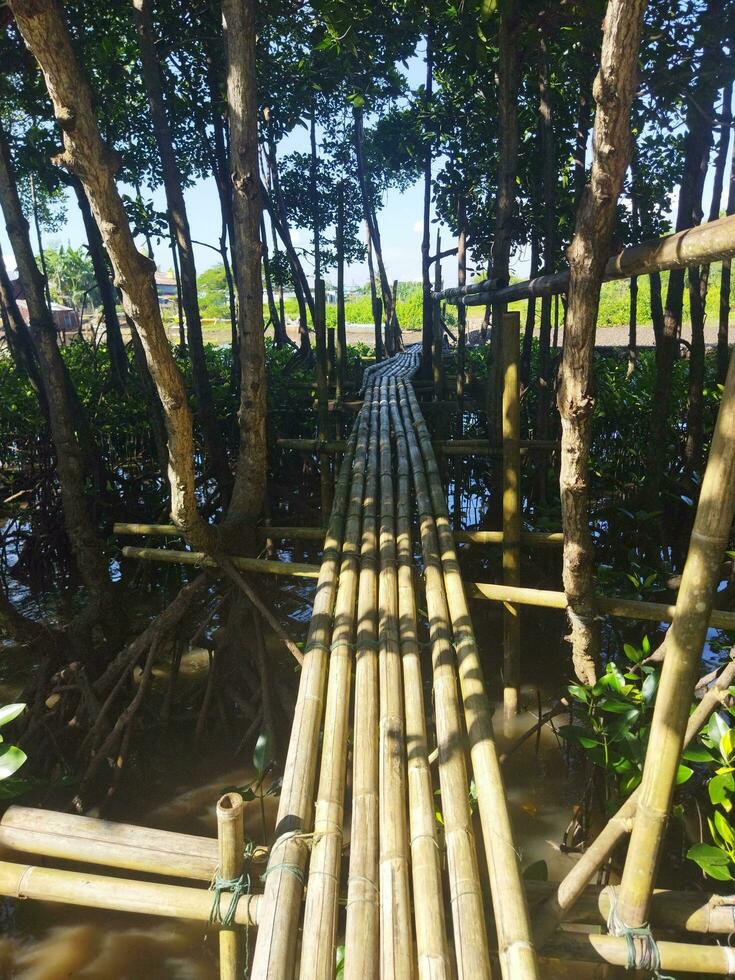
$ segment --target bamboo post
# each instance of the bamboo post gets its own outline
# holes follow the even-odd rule
[[[482,667],[465,595],[442,486],[428,431],[411,386],[401,382],[401,396],[408,399],[428,476],[429,488],[439,542],[441,561],[459,671],[460,687],[468,736],[492,895],[498,941],[499,959],[504,980],[536,980],[538,971],[517,849],[514,844],[502,774],[492,728],[492,709],[485,690]]]
[[[434,714],[438,752],[438,766],[454,939],[454,949],[459,980],[491,977],[481,888],[468,794],[469,783],[463,747],[464,739],[457,687],[455,652],[452,646],[450,624],[436,529],[424,462],[406,397],[404,384],[399,383],[398,399],[410,458],[418,512],[432,659]]]
[[[35,900],[77,906],[203,922],[209,922],[212,909],[212,892],[204,888],[165,884],[149,881],[142,881],[13,863],[2,861],[0,865],[0,894],[20,900]],[[243,895],[238,902],[234,917],[234,924],[241,926],[257,925],[261,897],[256,895]],[[231,897],[223,893],[220,902],[220,912],[224,917],[230,904]]]
[[[379,718],[378,667],[378,623],[377,526],[378,460],[378,425],[379,399],[376,393],[371,401],[369,442],[363,508],[357,617],[353,742],[353,792],[345,941],[344,980],[374,980],[377,976],[379,957],[379,892],[378,731]]]
[[[641,792],[622,879],[619,906],[620,923],[631,928],[642,926],[646,921],[688,719],[693,689],[719,578],[720,569],[731,531],[735,512],[735,349],[732,354],[704,476],[672,624],[666,638],[667,650],[657,694],[641,786]]]
[[[291,980],[293,974],[298,920],[302,896],[307,847],[304,835],[308,830],[312,818],[314,784],[331,626],[344,525],[344,516],[357,434],[356,427],[350,438],[340,472],[326,539],[306,645],[284,774],[275,831],[276,838],[272,846],[266,876],[261,917],[251,973],[254,980]]]
[[[411,860],[419,977],[423,980],[451,980],[452,974],[444,915],[440,848],[437,838],[433,790],[428,748],[414,582],[411,526],[414,502],[410,492],[410,462],[407,442],[396,398],[396,386],[392,382],[389,396],[390,412],[395,437],[398,484],[396,518],[398,574],[398,610],[405,707]]]
[[[318,414],[318,437],[321,442],[327,441],[329,437],[327,340],[326,335],[326,309],[325,286],[323,279],[317,279],[315,283],[315,311],[314,324],[316,339],[316,371]],[[321,513],[324,520],[331,510],[332,488],[329,454],[320,452]]]
[[[605,863],[618,845],[630,831],[641,792],[640,785],[623,804],[585,851],[550,897],[534,914],[534,933],[537,945],[540,949],[562,921],[569,917],[583,893],[587,884]],[[685,748],[693,741],[704,726],[713,712],[721,707],[723,696],[735,682],[735,662],[731,662],[722,672],[713,685],[703,697],[689,718],[683,746]]]
[[[355,607],[359,570],[360,537],[372,391],[367,391],[364,410],[358,418],[358,431],[336,599],[330,652],[320,773],[315,812],[314,839],[310,862],[303,930],[300,975],[306,980],[315,976],[327,980],[334,976],[340,868],[343,836],[345,772],[346,774],[353,641],[355,626]]]
[[[225,794],[218,801],[216,811],[218,836],[219,876],[222,880],[234,881],[242,875],[243,867],[244,834],[243,817],[243,801],[240,795],[234,792]],[[241,938],[237,929],[223,926],[219,931],[220,975],[221,980],[235,980],[239,977],[241,968]]]
[[[521,476],[520,453],[520,384],[519,369],[520,347],[520,313],[503,313],[501,351],[503,362],[502,433],[503,439],[503,538],[502,553],[503,581],[506,586],[520,587]],[[503,645],[504,713],[506,718],[512,718],[517,714],[521,680],[520,656],[520,611],[517,605],[505,602],[503,621]]]
[[[382,976],[410,980],[415,974],[409,879],[409,862],[406,802],[405,726],[403,712],[402,669],[400,651],[398,619],[398,590],[396,562],[395,513],[389,398],[389,391],[396,383],[382,379],[380,385],[379,447],[380,497],[379,557],[380,567],[378,581],[380,710],[379,741],[380,875],[380,959]]]

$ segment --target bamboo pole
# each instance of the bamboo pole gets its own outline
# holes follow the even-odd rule
[[[735,896],[678,891],[663,889],[655,889],[651,905],[651,925],[662,929],[714,935],[728,935],[735,931]],[[595,886],[587,885],[576,904],[572,918],[575,924],[596,925],[608,922],[612,900],[619,886]],[[558,886],[555,882],[527,881],[526,886],[532,913],[536,904],[548,899]]]
[[[241,571],[295,577],[318,578],[320,573],[320,566],[311,564],[242,557],[233,556],[229,559],[233,566]],[[121,550],[124,557],[161,563],[186,564],[210,568],[219,567],[216,560],[208,557],[204,552],[184,551],[171,549],[141,548],[126,546]]]
[[[409,880],[409,858],[406,798],[405,726],[403,708],[402,670],[398,620],[398,587],[396,562],[395,511],[389,399],[389,390],[393,390],[395,381],[380,380],[379,446],[380,502],[379,552],[380,566],[378,581],[380,713],[379,736],[380,896],[380,959],[382,976],[410,980],[415,976],[415,964]]]
[[[630,831],[641,791],[640,785],[608,822],[542,907],[534,912],[534,933],[539,949],[554,932],[559,924],[570,915],[590,879],[597,873],[618,845]],[[725,668],[689,717],[684,743],[684,749],[693,741],[707,722],[712,713],[721,706],[723,697],[735,681],[735,662],[731,662]]]
[[[439,543],[442,567],[459,671],[460,687],[469,741],[494,909],[501,971],[505,980],[537,979],[538,971],[517,850],[514,844],[503,780],[492,728],[492,709],[485,690],[483,674],[462,582],[441,482],[428,431],[411,386],[401,383],[401,397],[407,397],[411,410],[428,476],[429,488]]]
[[[379,398],[375,396],[371,401],[370,432],[364,493],[357,618],[353,744],[353,792],[345,941],[344,980],[375,980],[378,975],[379,953],[379,836],[378,781],[379,759],[377,734],[379,721],[378,666],[378,593],[377,558],[378,430]]]
[[[560,591],[513,587],[490,583],[464,582],[467,593],[471,598],[502,602],[510,602],[547,608],[565,610],[567,606],[565,593]],[[676,606],[667,604],[596,595],[594,599],[595,609],[600,612],[619,618],[658,622],[672,622]],[[709,628],[731,630],[735,628],[735,612],[724,610],[711,610],[709,617]]]
[[[312,526],[282,525],[261,525],[256,529],[259,539],[283,539],[323,541],[327,528]],[[174,525],[156,524],[139,524],[118,522],[113,525],[113,533],[120,534],[163,536],[181,536],[181,532]],[[503,531],[456,531],[454,535],[457,543],[490,544],[503,544]],[[520,538],[521,544],[528,546],[557,546],[563,543],[563,532],[521,532]]]
[[[669,236],[627,248],[608,260],[603,277],[603,282],[702,264],[709,264],[735,255],[735,216],[727,216],[716,221],[703,224]],[[566,292],[569,282],[569,269],[564,271],[492,290],[486,282],[471,284],[462,291],[455,287],[440,292],[440,298],[452,301],[463,300],[465,305],[483,305],[490,301],[507,303],[539,296],[546,296]]]
[[[520,560],[521,501],[520,482],[521,478],[520,451],[520,385],[519,368],[520,346],[520,313],[504,313],[502,320],[502,337],[501,350],[503,373],[502,417],[503,479],[503,533],[502,556],[503,581],[506,586],[517,587],[521,585]],[[505,602],[503,620],[503,697],[505,718],[512,718],[517,714],[521,680],[520,611],[517,605]]]
[[[217,864],[217,842],[213,839],[112,822],[83,816],[15,805],[9,807],[0,821],[0,846],[25,853],[140,872],[207,881],[211,880]]]
[[[661,974],[671,971],[679,973],[694,973],[698,975],[733,975],[735,971],[735,949],[729,946],[709,946],[698,944],[663,941],[657,943]],[[605,963],[630,969],[630,956],[626,939],[609,935],[568,933],[559,933],[545,950],[545,955],[565,961],[584,961],[592,963]]]
[[[398,610],[405,710],[412,877],[419,977],[423,980],[451,980],[452,972],[444,915],[441,869],[441,855],[437,838],[432,778],[428,757],[428,746],[414,583],[411,532],[413,501],[410,491],[410,465],[407,442],[396,398],[396,386],[392,384],[389,396],[390,412],[395,437],[398,484],[396,516],[398,576]]]
[[[320,771],[314,822],[314,842],[311,855],[303,929],[300,974],[306,980],[316,976],[328,980],[334,976],[340,865],[343,839],[344,794],[349,726],[349,709],[355,623],[355,606],[358,580],[361,525],[372,392],[367,392],[365,410],[360,414],[336,599],[330,653]]]
[[[444,829],[457,973],[459,980],[477,980],[491,975],[481,888],[468,794],[469,783],[464,752],[464,738],[457,687],[456,661],[451,639],[448,610],[437,535],[424,463],[405,393],[405,387],[400,383],[398,400],[408,447],[418,512],[433,672],[434,718],[436,731],[442,818]]]
[[[251,973],[254,980],[289,980],[293,977],[297,928],[303,889],[303,877],[308,848],[304,837],[310,825],[328,653],[347,498],[357,432],[354,428],[341,468],[327,535],[308,635],[280,797],[274,841],[266,874],[262,912]]]
[[[619,908],[620,921],[629,927],[642,926],[646,921],[688,719],[693,691],[725,551],[727,547],[735,513],[735,349],[732,354],[709,453],[672,624],[666,638],[667,649],[657,694],[641,786],[641,792],[622,879]]]
[[[212,893],[208,889],[133,880],[0,861],[0,894],[11,898],[44,901],[70,905],[203,922],[209,922],[212,907]],[[261,895],[242,895],[235,911],[234,922],[240,926],[256,926],[261,905]],[[225,915],[230,903],[230,896],[223,894],[220,901],[220,914]]]
[[[219,799],[216,808],[218,839],[218,872],[221,879],[228,880],[237,880],[243,871],[244,828],[243,821],[243,801],[239,793],[226,793]],[[235,980],[240,975],[241,963],[241,937],[237,929],[224,926],[219,931],[219,963],[221,980]]]

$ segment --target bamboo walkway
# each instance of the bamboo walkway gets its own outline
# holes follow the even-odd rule
[[[410,349],[366,371],[363,403],[346,446],[325,543],[284,775],[276,831],[266,871],[252,973],[254,978],[328,978],[335,975],[336,948],[344,941],[344,978],[490,978],[490,949],[497,949],[502,976],[519,980],[538,976],[517,852],[514,846],[482,672],[434,451],[411,381],[421,352]],[[420,577],[411,536],[416,518],[426,599],[419,599],[416,586]],[[430,653],[424,658],[417,609],[426,604]],[[474,779],[482,834],[476,840],[470,805],[470,779]],[[434,790],[428,755],[437,748],[439,795]],[[428,716],[424,695],[430,673],[434,720]],[[351,781],[351,822],[347,833],[345,793]],[[493,910],[483,902],[483,880],[489,881]],[[346,895],[346,914],[341,916],[340,899]]]

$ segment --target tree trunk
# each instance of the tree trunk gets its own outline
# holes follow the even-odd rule
[[[541,54],[539,77],[539,112],[542,167],[542,197],[544,210],[543,275],[551,274],[556,268],[556,198],[557,176],[555,154],[553,111],[548,73],[549,69],[546,42],[542,37],[540,44]],[[550,296],[543,296],[541,302],[539,341],[539,370],[536,430],[540,439],[548,438],[549,410],[553,385],[551,374],[551,360],[552,300]]]
[[[650,301],[651,315],[655,341],[657,349],[663,335],[664,327],[664,318],[661,276],[660,272],[649,273]]]
[[[289,342],[284,323],[281,321],[275,300],[270,267],[265,221],[261,211],[260,222],[260,230],[262,246],[263,266],[265,277],[270,320],[273,326],[274,336],[274,341],[277,347],[287,346]]]
[[[319,210],[318,171],[318,160],[315,111],[312,104],[309,129],[310,135],[310,184],[312,219],[313,247],[314,251],[314,277],[317,282],[321,277],[320,225]]]
[[[370,197],[364,158],[363,141],[363,108],[355,108],[353,113],[354,117],[354,132],[358,177],[364,213],[378,268],[383,306],[383,316],[386,329],[386,347],[390,336],[390,327],[393,321],[394,307],[394,299],[392,295],[383,259],[380,235],[377,220]]]
[[[520,371],[522,388],[527,389],[530,383],[532,347],[536,316],[536,297],[530,297],[527,304],[526,317],[522,348]],[[535,278],[539,273],[539,252],[538,233],[535,227],[531,228],[530,279]]]
[[[592,100],[587,89],[589,79],[586,77],[581,80],[581,85],[577,105],[577,123],[575,135],[574,164],[574,173],[573,182],[575,203],[577,206],[586,185],[586,159],[587,145],[591,121],[591,104]]]
[[[56,160],[81,178],[113,267],[116,282],[122,291],[125,310],[137,327],[145,350],[147,362],[166,413],[168,438],[172,520],[198,550],[209,551],[213,533],[198,514],[195,490],[194,453],[192,423],[183,380],[172,355],[162,322],[155,288],[153,263],[138,252],[114,178],[119,161],[113,151],[103,143],[92,108],[91,90],[76,60],[70,37],[56,0],[11,0],[11,8],[26,44],[41,66],[57,120],[63,134],[64,152]]]
[[[457,364],[456,393],[458,402],[457,421],[457,438],[462,438],[463,429],[466,341],[466,319],[467,309],[462,303],[457,306]],[[467,231],[466,204],[464,195],[459,193],[457,222],[458,227],[457,262],[457,285],[461,288],[466,285],[467,277]],[[455,475],[455,488],[459,495],[458,482]],[[459,517],[459,510],[455,506],[455,515]]]
[[[712,136],[712,113],[722,55],[721,46],[710,39],[712,21],[716,16],[716,0],[710,0],[707,9],[703,12],[697,47],[701,46],[704,37],[704,49],[699,75],[689,94],[686,123],[687,131],[684,147],[684,163],[679,195],[675,231],[681,231],[694,225],[697,212],[701,209],[701,201]],[[646,470],[647,503],[650,509],[658,508],[660,486],[669,448],[667,434],[671,400],[671,377],[681,331],[685,269],[670,271],[664,314],[663,330],[656,351],[656,376],[651,417]]]
[[[75,193],[85,229],[90,257],[102,303],[113,382],[120,389],[124,388],[128,373],[128,361],[116,306],[116,296],[104,247],[100,233],[92,215],[90,206],[81,183],[75,176],[61,173],[63,180],[70,183]]]
[[[48,419],[48,408],[32,339],[13,294],[11,285],[3,257],[0,250],[0,305],[3,315],[3,325],[9,349],[17,366],[27,377],[38,395],[43,413]]]
[[[190,231],[181,180],[166,110],[162,74],[153,36],[149,0],[132,0],[134,10],[143,74],[153,125],[153,129],[162,165],[162,174],[168,209],[175,235],[180,267],[182,299],[186,321],[188,346],[206,457],[211,471],[225,500],[229,497],[231,478],[223,435],[216,412],[209,375],[207,370],[197,289],[197,276]]]
[[[372,242],[367,221],[365,223],[367,238],[367,260],[369,276],[371,303],[371,307],[374,323],[375,353],[376,361],[380,361],[387,352],[384,347],[382,336],[382,300],[379,300],[376,287],[373,260]]]
[[[228,545],[238,554],[242,548],[249,550],[255,545],[255,525],[261,514],[265,496],[267,455],[266,438],[266,383],[261,270],[261,245],[259,232],[262,210],[258,155],[256,63],[256,24],[254,0],[223,0],[222,13],[227,63],[227,93],[230,129],[230,167],[233,189],[233,253],[238,306],[241,369],[239,423],[240,434],[239,455],[231,503],[225,524],[235,532],[228,537]]]
[[[340,181],[338,187],[337,210],[336,245],[337,287],[336,362],[336,388],[335,397],[338,402],[343,398],[345,382],[345,361],[347,354],[344,277],[344,268],[345,264],[344,253],[344,182]]]
[[[724,383],[729,359],[728,352],[731,274],[731,259],[726,259],[722,264],[717,350],[717,378],[720,383]],[[726,211],[728,215],[735,214],[735,138],[734,136],[731,150],[730,175]]]
[[[617,202],[630,157],[630,108],[637,84],[639,43],[645,0],[609,0],[606,13],[600,67],[593,89],[596,106],[593,141],[594,153],[590,184],[585,188],[577,212],[574,237],[569,248],[570,280],[558,403],[562,425],[560,489],[564,535],[563,580],[569,608],[573,662],[578,678],[588,683],[596,680],[599,657],[599,637],[593,614],[593,551],[588,512],[588,462],[594,405],[592,382],[595,333],[603,271],[609,255]]]
[[[430,258],[432,169],[433,147],[428,132],[424,132],[425,144],[423,203],[423,229],[421,249],[422,287],[422,375],[426,380],[431,377],[433,331],[433,304],[431,296]],[[424,95],[425,128],[428,128],[429,113],[433,97],[433,28],[429,20],[426,39],[426,79]]]
[[[83,454],[77,435],[66,370],[58,347],[56,330],[44,292],[44,280],[33,255],[28,224],[22,210],[5,133],[0,129],[0,206],[4,215],[8,237],[15,257],[28,311],[29,324],[49,413],[50,428],[56,452],[56,460],[63,506],[65,526],[80,575],[90,594],[93,606],[101,616],[110,611],[108,606],[110,583],[103,543],[95,529],[87,493]]]
[[[272,128],[270,113],[266,109],[266,119],[268,126],[267,156],[273,201],[275,202],[275,209],[269,204],[270,194],[266,201],[266,205],[283,243],[292,267],[292,273],[295,281],[298,280],[313,323],[315,314],[314,298],[305,271],[298,255],[293,245],[289,227],[288,216],[279,177],[277,153]]]
[[[168,239],[172,260],[172,264],[176,286],[176,309],[179,339],[179,355],[183,357],[188,353],[187,349],[186,332],[182,296],[182,285],[175,231],[169,212],[168,221],[169,234]],[[150,240],[148,240],[148,256],[153,261],[153,252]]]
[[[497,283],[507,283],[509,279],[509,267],[512,238],[512,225],[516,203],[516,183],[518,167],[518,83],[519,79],[518,46],[518,6],[516,0],[510,0],[501,8],[497,81],[499,105],[498,130],[499,149],[498,155],[497,190],[491,278]],[[488,421],[490,442],[495,445],[500,444],[502,421],[502,317],[506,308],[505,304],[493,304],[491,312],[491,360],[488,387]]]
[[[629,281],[629,332],[627,377],[631,377],[637,366],[637,313],[638,291],[638,277],[634,276]],[[637,191],[636,184],[637,172],[635,164],[635,154],[633,150],[631,165],[631,228],[634,244],[639,243],[639,220]]]

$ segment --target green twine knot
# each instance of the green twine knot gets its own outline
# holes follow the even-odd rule
[[[216,872],[211,887],[214,893],[213,901],[209,919],[209,924],[218,924],[226,928],[232,926],[239,901],[242,896],[250,893],[250,876],[244,873],[237,878],[227,879],[222,878]],[[223,916],[221,909],[221,897],[223,893],[231,893],[231,899]]]
[[[610,897],[610,910],[607,923],[608,932],[612,935],[625,938],[627,949],[627,961],[625,969],[650,972],[656,980],[676,980],[672,976],[663,974],[660,969],[661,962],[659,950],[648,923],[638,927],[628,926],[619,915],[617,908],[618,892],[614,886],[609,886],[607,890]]]

